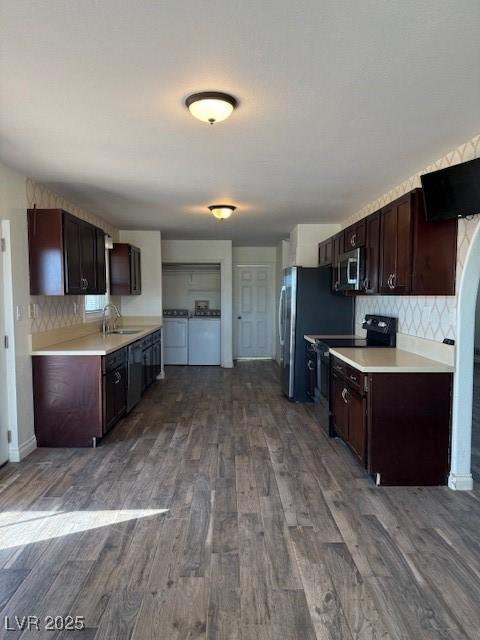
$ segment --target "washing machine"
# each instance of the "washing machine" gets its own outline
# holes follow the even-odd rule
[[[221,365],[221,324],[220,311],[216,310],[210,310],[208,311],[198,311],[189,319],[188,352],[188,365]]]

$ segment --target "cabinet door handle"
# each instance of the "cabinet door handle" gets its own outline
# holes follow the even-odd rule
[[[116,372],[115,373],[115,380],[114,384],[118,384],[121,380],[121,375],[118,371]]]
[[[370,287],[369,279],[367,278],[365,278],[363,282],[363,286],[364,290],[368,290]]]
[[[357,382],[357,377],[353,375],[351,375],[349,376],[352,381]]]
[[[392,275],[392,287],[390,288],[394,289],[396,285],[396,275],[394,272]]]
[[[351,238],[350,241],[351,246],[354,247],[355,247],[356,243],[356,233],[354,233]]]
[[[311,371],[315,370],[315,367],[311,361],[308,361],[307,366],[308,370]]]
[[[346,388],[345,387],[342,391],[342,397],[346,405],[347,403],[348,405],[348,401],[346,397],[347,393],[348,393]]]
[[[389,275],[388,281],[388,285],[390,289],[393,289],[394,287],[393,281],[394,277],[394,275],[393,273]]]
[[[87,279],[83,279],[85,280],[85,287],[83,288],[87,289],[88,287],[88,281]]]

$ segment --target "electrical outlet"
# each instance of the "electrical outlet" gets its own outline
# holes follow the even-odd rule
[[[28,318],[31,320],[35,319],[36,315],[36,307],[35,303],[29,303],[28,306]]]
[[[23,318],[23,310],[21,305],[16,305],[16,319],[17,321],[21,321]]]

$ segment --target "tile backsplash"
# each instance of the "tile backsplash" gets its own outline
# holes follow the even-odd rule
[[[366,313],[377,313],[399,317],[399,332],[440,342],[445,338],[456,339],[456,316],[457,300],[456,296],[437,296],[433,297],[417,296],[359,296],[356,300],[356,331],[362,333],[361,324]],[[448,154],[434,162],[350,216],[343,225],[345,227],[377,210],[411,190],[420,186],[420,175],[432,171],[480,157],[480,135],[479,134]],[[480,221],[480,215],[470,219],[459,220],[458,229],[456,287],[457,291],[467,253],[475,230]]]
[[[31,322],[31,332],[36,333],[44,331],[77,325],[84,322],[84,296],[31,296],[31,303],[36,304],[36,316]],[[79,207],[65,198],[54,193],[42,185],[27,178],[26,183],[26,193],[28,207],[47,208],[60,208],[66,210],[80,218],[92,223],[101,228],[115,240],[118,239],[118,230],[110,224],[98,217]]]

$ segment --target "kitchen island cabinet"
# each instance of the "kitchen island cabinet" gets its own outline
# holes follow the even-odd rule
[[[439,364],[437,372],[430,360],[409,354],[395,349],[340,349],[350,362],[334,357],[332,362],[331,401],[332,420],[335,433],[344,440],[379,485],[443,485],[447,483],[449,467],[450,423],[452,384],[452,375],[447,366]],[[364,363],[368,361],[370,352],[375,363],[369,365],[359,364],[363,371],[354,367],[354,352],[363,352]],[[381,366],[382,352],[391,360],[391,364]],[[415,364],[407,372],[409,360]]]

